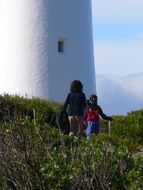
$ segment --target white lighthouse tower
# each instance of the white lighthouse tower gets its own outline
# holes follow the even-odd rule
[[[93,53],[92,28],[91,7],[91,0],[0,0],[0,93],[7,93],[21,95],[26,95],[30,97],[34,96],[44,98],[52,99],[58,101],[63,101],[65,98],[69,90],[70,84],[73,80],[80,80],[84,85],[84,92],[88,95],[95,92],[95,77]]]

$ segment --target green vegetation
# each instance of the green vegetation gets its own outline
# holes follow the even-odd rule
[[[61,189],[66,190],[72,190],[83,189],[90,190],[94,189],[103,190],[118,190],[125,189],[132,190],[143,189],[143,155],[142,151],[143,143],[143,110],[129,113],[127,116],[115,116],[114,120],[111,124],[111,130],[110,137],[104,129],[106,124],[105,121],[101,121],[102,128],[101,133],[97,136],[92,136],[91,140],[87,141],[85,138],[79,139],[63,135],[56,124],[56,116],[61,108],[61,104],[35,98],[29,99],[22,97],[5,95],[0,97],[0,189],[5,190],[57,190]]]

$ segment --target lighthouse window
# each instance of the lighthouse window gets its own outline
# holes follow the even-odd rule
[[[61,52],[59,53],[64,52],[64,41],[63,40],[59,40],[58,43],[58,52]]]

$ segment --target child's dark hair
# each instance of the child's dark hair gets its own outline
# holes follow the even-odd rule
[[[89,99],[91,102],[97,102],[97,95],[93,94],[92,94]]]
[[[82,83],[78,80],[74,80],[71,84],[70,89],[71,92],[77,92],[78,93],[82,92],[83,88],[83,87]]]
[[[89,99],[89,100],[86,101],[86,105],[89,107],[94,109],[95,107],[96,109],[97,103],[97,95],[93,94],[92,94]]]

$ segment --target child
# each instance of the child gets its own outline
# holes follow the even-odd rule
[[[89,100],[87,102],[87,106],[85,110],[84,117],[84,122],[87,126],[86,131],[86,138],[89,139],[90,139],[91,134],[98,134],[99,132],[99,128],[100,116],[104,119],[110,121],[112,120],[112,117],[109,117],[104,114],[101,108],[97,103],[97,96],[93,94],[94,95],[91,95]]]

